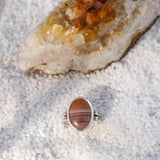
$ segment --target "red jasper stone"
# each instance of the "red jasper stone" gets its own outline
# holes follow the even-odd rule
[[[78,130],[82,130],[86,128],[89,124],[91,120],[92,112],[90,104],[84,99],[83,98],[79,98],[79,99],[74,100],[71,105],[69,109],[69,120],[72,126]]]

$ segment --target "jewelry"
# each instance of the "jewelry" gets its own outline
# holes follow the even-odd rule
[[[96,111],[93,111],[93,108],[91,104],[86,98],[82,97],[77,97],[79,98],[74,99],[68,109],[64,116],[67,121],[68,119],[68,122],[71,126],[79,131],[81,131],[88,128],[91,124],[92,124],[93,120],[102,120],[102,118],[100,114]]]

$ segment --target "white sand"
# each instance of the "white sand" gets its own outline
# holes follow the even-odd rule
[[[57,3],[50,0],[0,0],[0,95],[0,160],[52,160],[56,159],[65,160],[160,160],[160,19],[153,25],[152,29],[145,34],[120,62],[115,63],[103,70],[86,75],[78,73],[70,73],[66,75],[56,76],[51,76],[43,74],[23,73],[19,70],[16,54],[19,46],[27,33],[37,25]],[[104,121],[101,123],[94,123],[91,128],[83,132],[74,131],[71,127],[65,127],[62,123],[62,116],[72,99],[82,94],[89,99],[95,108],[104,115]]]

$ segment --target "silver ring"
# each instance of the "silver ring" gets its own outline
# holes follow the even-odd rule
[[[67,111],[64,116],[65,120],[67,120],[69,125],[71,126],[75,129],[79,131],[82,131],[88,128],[93,122],[93,120],[102,120],[102,116],[99,113],[99,112],[93,110],[93,108],[90,102],[86,98],[82,97],[76,97],[71,103]]]

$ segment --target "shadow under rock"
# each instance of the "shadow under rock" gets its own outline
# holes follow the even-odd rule
[[[88,99],[90,100],[93,106],[94,110],[98,111],[102,116],[102,120],[104,120],[107,116],[111,110],[114,106],[114,101],[116,98],[116,93],[115,89],[108,87],[104,85],[100,85],[102,86],[97,86],[97,87],[90,90],[87,94]]]
[[[0,0],[0,19],[1,17],[1,16],[4,10],[5,6],[5,0]]]

